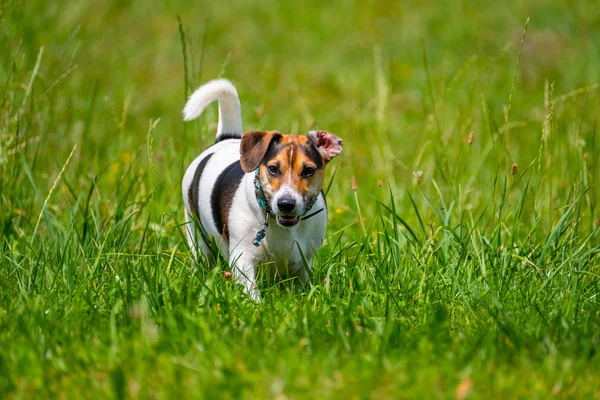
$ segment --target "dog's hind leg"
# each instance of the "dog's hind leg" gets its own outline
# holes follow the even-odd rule
[[[193,259],[197,262],[201,259],[207,263],[208,267],[213,267],[216,263],[216,256],[207,243],[201,227],[193,216],[186,210],[185,215],[185,232],[189,247],[193,255]]]
[[[195,222],[187,210],[185,212],[185,232],[189,247],[192,250],[193,258],[197,260],[198,256],[197,251],[197,244],[196,246],[197,239],[195,235]]]

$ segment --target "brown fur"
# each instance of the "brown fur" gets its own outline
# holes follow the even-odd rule
[[[241,155],[240,164],[244,172],[248,173],[254,171],[261,163],[270,145],[273,141],[282,137],[282,135],[277,131],[268,131],[264,132],[256,131],[248,132],[243,135],[240,146],[240,153]]]
[[[241,146],[241,164],[244,171],[249,172],[259,167],[260,171],[259,177],[264,190],[269,194],[273,194],[286,184],[293,188],[306,199],[318,195],[322,187],[324,179],[324,160],[307,136],[293,134],[283,135],[276,131],[269,132],[249,132],[243,136]],[[306,177],[302,175],[306,167],[314,168],[315,172],[312,176]],[[280,173],[274,177],[267,169],[272,165],[278,167]]]

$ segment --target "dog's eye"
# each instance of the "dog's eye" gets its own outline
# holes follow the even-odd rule
[[[277,166],[273,165],[268,165],[267,168],[270,174],[276,176],[279,174],[279,170]]]
[[[311,167],[305,167],[301,173],[302,177],[307,178],[315,174],[316,170],[315,168]]]

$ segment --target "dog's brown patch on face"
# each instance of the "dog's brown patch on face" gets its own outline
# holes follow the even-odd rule
[[[240,145],[240,164],[244,172],[248,173],[258,168],[264,159],[268,150],[278,143],[282,136],[278,131],[268,131],[264,132],[258,131],[244,133]]]
[[[261,181],[266,191],[271,195],[287,184],[305,199],[311,198],[318,195],[322,188],[324,177],[324,165],[322,157],[307,136],[291,134],[282,136],[280,140],[269,148],[260,169]]]

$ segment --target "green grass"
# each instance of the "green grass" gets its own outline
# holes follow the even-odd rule
[[[600,9],[596,1],[455,2],[334,1],[213,1],[148,3],[137,1],[52,2],[3,0],[0,6],[0,398],[409,398],[591,398],[600,396],[600,234],[598,138],[600,55]],[[265,300],[255,305],[219,269],[195,268],[182,233],[183,214],[180,183],[187,164],[215,138],[216,110],[213,106],[198,122],[183,125],[180,114],[187,94],[199,84],[222,75],[232,80],[240,92],[245,129],[278,129],[284,132],[305,132],[313,126],[329,130],[344,138],[345,150],[328,169],[330,216],[327,243],[317,255],[310,286],[300,293],[289,283],[260,283]]]

